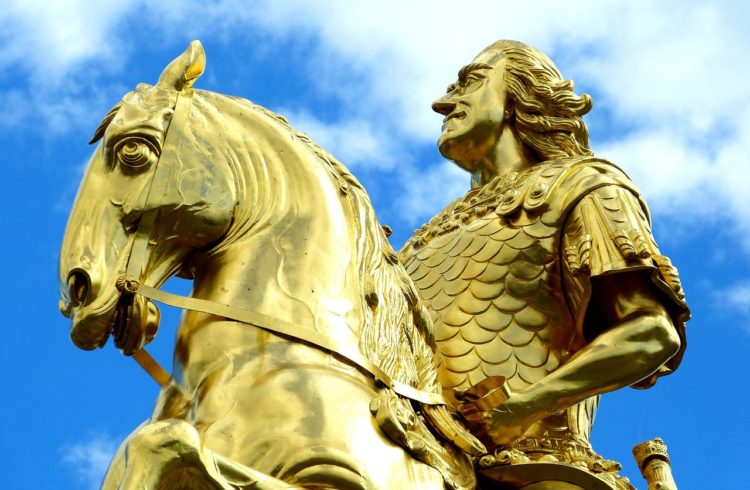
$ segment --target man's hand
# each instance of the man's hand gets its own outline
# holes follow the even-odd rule
[[[547,415],[546,411],[538,409],[525,393],[512,394],[504,384],[505,379],[501,377],[495,377],[486,379],[468,390],[455,393],[460,403],[457,408],[470,427],[474,435],[490,446],[505,445],[517,439],[535,422],[542,419]]]

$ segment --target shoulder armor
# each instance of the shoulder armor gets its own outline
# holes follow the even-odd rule
[[[662,299],[682,340],[680,351],[666,365],[663,369],[638,385],[645,386],[652,384],[658,376],[671,372],[679,363],[686,344],[685,323],[689,318],[690,314],[677,270],[668,258],[662,255],[653,236],[646,206],[633,189],[632,184],[628,186],[607,184],[583,194],[567,214],[562,236],[561,251],[564,271],[563,280],[569,304],[576,319],[577,327],[582,339],[583,324],[592,292],[591,277],[628,271],[638,271],[646,277],[664,294]]]
[[[521,209],[533,215],[543,214],[543,224],[560,226],[572,207],[588,193],[599,187],[610,185],[625,187],[638,196],[637,189],[624,172],[606,160],[590,157],[576,157],[543,162],[521,172],[514,172],[496,177],[482,187],[471,189],[462,197],[454,201],[419,229],[415,230],[414,234],[401,250],[400,255],[403,260],[439,236],[450,232],[474,220],[493,212],[500,217],[506,217]]]
[[[629,189],[634,195],[639,196],[639,192],[634,184],[620,168],[606,160],[590,157],[577,157],[548,161],[537,165],[517,175],[510,174],[511,183],[507,189],[497,194],[496,203],[496,214],[500,216],[510,215],[522,208],[529,213],[537,214],[549,211],[558,218],[563,218],[570,209],[574,205],[585,195],[597,188],[608,185],[615,185]]]

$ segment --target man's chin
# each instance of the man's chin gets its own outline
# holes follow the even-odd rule
[[[452,161],[460,167],[469,172],[475,172],[477,167],[467,160],[464,145],[461,145],[456,139],[442,133],[438,141],[438,148],[441,155],[447,159]]]

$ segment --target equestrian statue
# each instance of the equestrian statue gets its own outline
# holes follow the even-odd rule
[[[206,66],[203,46],[195,41],[164,69],[156,85],[140,84],[105,115],[90,141],[96,144],[71,212],[60,255],[61,311],[70,319],[72,343],[85,350],[104,347],[110,337],[123,354],[133,357],[162,387],[151,416],[124,441],[113,458],[101,487],[105,490],[167,489],[266,490],[314,488],[353,489],[440,489],[613,490],[633,488],[617,472],[619,465],[596,454],[587,440],[599,394],[629,385],[644,387],[676,368],[685,346],[684,323],[689,315],[675,267],[656,248],[646,204],[628,177],[612,163],[593,157],[581,117],[591,106],[588,96],[576,96],[549,59],[531,47],[507,41],[496,42],[460,71],[458,80],[432,107],[445,117],[439,151],[472,174],[472,188],[417,232],[398,253],[388,242],[389,228],[380,226],[366,191],[345,166],[278,115],[247,100],[193,88]],[[176,337],[172,374],[165,371],[144,349],[160,328],[157,302],[184,309]],[[653,485],[675,489],[664,444],[657,439],[639,447],[638,458]],[[159,288],[173,275],[193,280],[189,297],[165,292]]]

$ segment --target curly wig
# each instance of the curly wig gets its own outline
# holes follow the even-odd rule
[[[588,139],[588,129],[582,118],[592,107],[591,97],[587,94],[578,95],[573,91],[574,85],[572,80],[565,80],[553,62],[539,50],[519,42],[501,39],[484,50],[497,53],[498,57],[506,60],[506,77],[509,100],[513,107],[516,127],[520,138],[536,155],[542,161],[575,156],[593,155]]]

